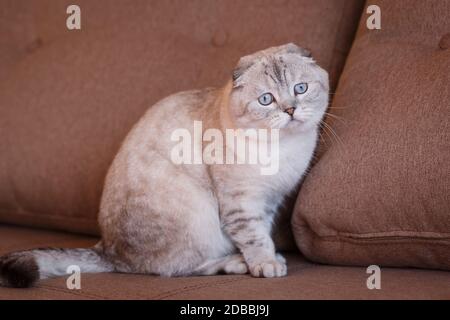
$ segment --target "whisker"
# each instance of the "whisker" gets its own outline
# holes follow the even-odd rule
[[[329,106],[328,109],[332,109],[341,110],[350,109],[347,107],[337,107]]]
[[[344,144],[342,140],[337,134],[333,128],[328,124],[325,121],[324,124],[336,138],[336,141],[342,145],[343,146]]]
[[[338,116],[327,112],[325,112],[325,115],[329,116],[337,120],[341,121],[344,125],[348,125],[348,123],[347,119]]]
[[[344,148],[344,144],[342,140],[337,134],[331,127],[331,126],[326,123],[327,122],[322,121],[321,123],[325,126],[323,127],[325,132],[329,131],[334,138],[338,146],[339,146],[342,148]],[[330,138],[330,139],[332,138],[328,135]],[[339,151],[339,148],[338,149]]]
[[[323,137],[322,133],[321,133],[319,129],[319,133],[320,139],[328,148],[328,145],[326,141]]]
[[[323,131],[327,136],[330,140],[332,143],[334,139],[332,138],[326,129],[322,124],[322,121],[319,125]],[[328,145],[327,146],[328,148]]]
[[[345,120],[344,118],[334,114],[327,112],[323,113],[329,116],[333,117],[337,119]]]

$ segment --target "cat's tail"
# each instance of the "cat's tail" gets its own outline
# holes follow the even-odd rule
[[[81,272],[92,273],[113,272],[115,268],[104,255],[102,250],[100,244],[92,248],[86,249],[70,249],[48,248],[30,250],[10,253],[0,257],[0,285],[5,286],[21,288],[30,287],[38,280],[56,276],[68,275],[68,266],[78,266]]]

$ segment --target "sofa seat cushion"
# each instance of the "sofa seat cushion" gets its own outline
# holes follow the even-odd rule
[[[293,219],[293,226],[298,246],[307,257],[317,262],[347,265],[359,265],[404,266],[429,268],[450,269],[450,50],[445,45],[445,39],[450,29],[450,21],[445,13],[450,11],[450,1],[434,1],[432,6],[422,1],[384,1],[377,1],[382,13],[382,30],[370,30],[366,28],[366,13],[362,19],[361,24],[343,73],[330,111],[340,117],[331,124],[339,138],[328,143],[329,147],[306,180],[300,193]]]
[[[298,254],[291,253],[287,256],[288,264],[288,277],[274,279],[259,279],[246,275],[228,275],[193,277],[163,278],[147,275],[113,274],[81,274],[81,290],[69,290],[66,286],[66,277],[41,280],[36,287],[29,289],[16,289],[0,287],[0,299],[224,299],[228,300],[239,299],[437,299],[450,298],[450,272],[407,269],[393,269],[387,268],[381,270],[381,290],[369,290],[366,285],[367,277],[366,268],[356,267],[334,267],[315,264],[307,261]],[[35,247],[87,247],[96,243],[97,238],[49,231],[0,225],[0,255],[12,251],[29,249]]]

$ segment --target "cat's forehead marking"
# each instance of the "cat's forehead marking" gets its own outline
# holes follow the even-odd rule
[[[274,58],[272,62],[273,73],[275,77],[280,84],[283,84],[282,73],[281,67],[278,62]]]
[[[284,66],[283,75],[284,75],[285,83],[287,84],[288,83],[286,73],[287,66]]]
[[[265,74],[269,76],[273,81],[276,85],[278,83],[274,76],[270,73],[267,71],[265,71]]]
[[[264,69],[264,74],[272,79],[275,84],[277,84],[277,81],[272,73],[271,73],[269,69],[270,69],[268,64],[264,62],[262,62]]]
[[[283,60],[281,56],[278,60],[274,56],[269,59],[269,63],[266,62],[262,62],[264,69],[264,74],[272,79],[272,80],[276,86],[277,85],[283,86],[287,85],[287,76],[286,72],[287,68],[287,65]]]

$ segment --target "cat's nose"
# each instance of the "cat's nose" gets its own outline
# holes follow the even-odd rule
[[[284,112],[285,112],[292,116],[294,113],[296,108],[294,107],[289,107],[285,109]]]

